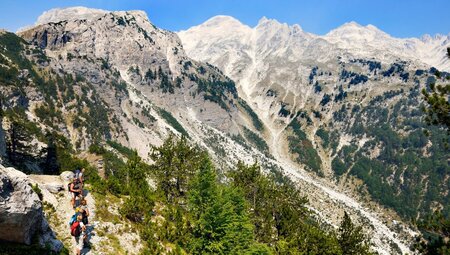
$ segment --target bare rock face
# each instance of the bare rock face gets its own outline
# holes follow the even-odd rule
[[[28,184],[28,180],[25,174],[12,168],[2,168],[0,171],[0,191],[1,189],[0,195],[2,202],[0,209],[0,239],[21,243],[30,244],[33,235],[36,231],[39,225],[40,217],[39,217],[42,212],[41,204],[38,197]]]
[[[247,119],[240,117],[238,95],[234,83],[219,70],[213,66],[195,61],[187,57],[180,40],[175,33],[158,28],[152,24],[145,13],[141,11],[106,11],[76,7],[65,9],[59,9],[46,12],[35,25],[19,32],[18,35],[34,46],[41,48],[49,59],[48,67],[56,71],[61,70],[66,74],[81,78],[77,83],[92,86],[105,106],[110,111],[109,122],[104,121],[110,128],[104,134],[106,139],[114,138],[120,142],[136,149],[144,159],[150,150],[148,144],[161,144],[169,132],[180,133],[188,132],[190,137],[203,136],[195,132],[200,126],[199,122],[226,133],[235,134],[239,132],[240,126],[247,124]],[[67,132],[73,140],[81,139],[81,148],[87,149],[90,141],[80,128],[67,127]],[[162,109],[168,112],[186,131],[172,128],[174,123],[166,120],[167,114],[162,114]],[[74,83],[74,93],[82,94],[82,89]]]
[[[62,243],[56,239],[54,233],[49,227],[42,210],[42,205],[37,194],[32,189],[28,177],[23,173],[13,168],[6,168],[0,165],[0,240],[26,244],[31,244],[33,235],[38,235],[40,244],[43,245],[49,245],[53,250],[58,251],[62,249]]]
[[[0,164],[2,161],[4,157],[5,159],[6,153],[6,148],[5,133],[2,127],[2,118],[0,118]]]

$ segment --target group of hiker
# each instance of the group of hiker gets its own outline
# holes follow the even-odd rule
[[[89,223],[88,219],[89,215],[89,211],[86,200],[83,193],[84,179],[83,175],[84,171],[84,168],[80,170],[78,169],[74,171],[74,176],[72,180],[68,185],[68,189],[71,194],[71,203],[72,207],[75,211],[69,222],[71,235],[74,237],[76,246],[76,254],[80,255],[81,251],[84,247],[88,237],[87,228]]]

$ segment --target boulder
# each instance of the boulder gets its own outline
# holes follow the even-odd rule
[[[55,251],[59,251],[62,247],[62,243],[56,239],[55,235],[46,222],[44,216],[41,202],[37,194],[31,189],[29,178],[23,173],[13,168],[6,168],[0,164],[0,240],[8,241],[30,245],[35,234],[39,236],[39,242],[44,245],[49,245]]]
[[[28,177],[30,181],[33,185],[38,185],[41,191],[42,195],[42,200],[43,202],[47,202],[51,204],[55,207],[57,207],[58,203],[58,201],[55,195],[56,194],[64,190],[64,185],[60,178],[60,176],[54,175],[42,175],[30,174],[32,175],[28,175]]]
[[[56,194],[57,193],[64,190],[64,185],[60,183],[56,183],[52,182],[54,183],[47,183],[44,185],[45,189],[46,189],[52,193]]]
[[[69,171],[65,171],[61,173],[60,176],[60,177],[63,181],[68,182],[72,181],[72,180],[75,176],[73,172]]]
[[[31,244],[32,237],[37,230],[42,218],[42,207],[38,195],[30,188],[27,176],[23,173],[12,168],[8,168],[0,167],[0,200],[2,203],[0,206],[0,239],[3,240],[27,244]]]

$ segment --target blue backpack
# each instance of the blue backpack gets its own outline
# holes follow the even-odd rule
[[[69,222],[69,224],[71,227],[73,223],[77,221],[77,219],[78,213],[75,213],[71,218]]]

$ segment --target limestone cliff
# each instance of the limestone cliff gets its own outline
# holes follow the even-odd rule
[[[0,240],[4,240],[12,242],[30,245],[34,236],[37,236],[41,246],[48,246],[55,251],[59,251],[62,247],[62,243],[56,239],[55,234],[49,226],[43,212],[42,204],[37,194],[32,190],[28,177],[21,172],[13,168],[6,168],[0,164]]]

